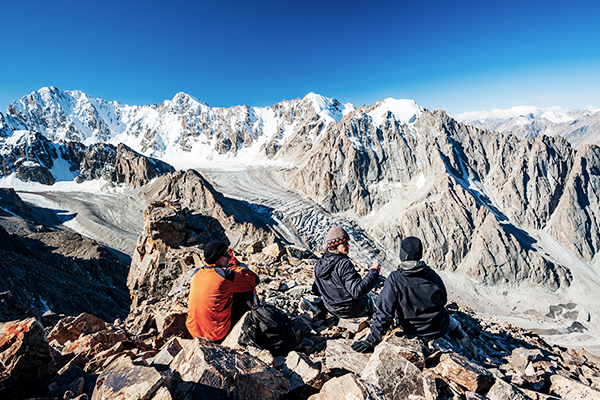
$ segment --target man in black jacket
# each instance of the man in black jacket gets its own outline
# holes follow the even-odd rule
[[[462,343],[468,340],[457,321],[452,318],[444,307],[447,301],[447,292],[443,282],[437,273],[420,260],[423,252],[421,241],[415,237],[406,237],[401,244],[400,257],[402,262],[399,268],[388,276],[377,303],[377,311],[374,318],[370,334],[365,341],[357,341],[351,346],[355,351],[364,352],[369,352],[382,340],[382,336],[386,333],[396,315],[405,334],[410,335],[417,335],[425,340],[437,339],[448,333]]]
[[[327,235],[327,249],[323,256],[317,263],[315,267],[315,280],[316,292],[321,295],[326,309],[331,313],[341,318],[352,318],[371,314],[367,293],[376,285],[380,269],[379,264],[374,264],[364,278],[360,277],[348,256],[349,248],[349,235],[344,229],[338,226],[332,226]]]

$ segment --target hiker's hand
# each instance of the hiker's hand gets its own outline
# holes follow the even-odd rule
[[[371,269],[375,269],[379,274],[381,268],[379,263],[376,263],[371,266]]]
[[[355,351],[362,353],[368,353],[373,351],[374,347],[370,342],[366,341],[355,341],[351,346],[351,348]]]

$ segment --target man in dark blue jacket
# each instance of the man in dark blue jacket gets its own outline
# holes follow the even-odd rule
[[[406,237],[401,244],[400,257],[402,262],[399,268],[389,275],[379,296],[377,304],[377,311],[374,318],[370,334],[365,341],[357,341],[351,346],[355,351],[364,352],[369,352],[382,340],[382,336],[388,331],[396,314],[405,335],[417,335],[425,340],[437,339],[448,333],[459,341],[468,340],[457,321],[452,318],[444,307],[447,301],[447,292],[443,282],[437,273],[420,260],[423,252],[421,241],[415,237]]]
[[[327,249],[323,256],[317,263],[315,267],[315,284],[317,291],[322,297],[325,307],[330,313],[343,318],[352,318],[371,314],[367,293],[376,285],[380,269],[379,264],[374,264],[364,278],[360,277],[348,256],[349,248],[349,235],[344,229],[338,226],[332,226],[327,235]]]

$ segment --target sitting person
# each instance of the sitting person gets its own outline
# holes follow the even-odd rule
[[[444,307],[447,301],[447,292],[443,282],[439,275],[424,263],[421,259],[423,252],[421,241],[415,237],[407,237],[401,242],[400,256],[401,262],[400,267],[389,275],[378,298],[377,307],[371,328],[371,332],[365,341],[358,341],[352,344],[353,350],[361,352],[369,352],[382,340],[382,336],[388,331],[396,314],[400,325],[406,335],[416,335],[427,341],[439,338],[448,333],[453,337],[459,340],[463,346],[470,342],[457,321],[452,318]]]
[[[204,248],[204,257],[206,265],[196,271],[192,277],[188,305],[188,315],[186,321],[187,328],[192,337],[203,337],[216,342],[222,341],[234,325],[249,308],[247,304],[253,297],[254,289],[259,282],[258,276],[234,258],[231,250],[224,242],[214,241],[207,244]]]
[[[353,264],[348,257],[349,247],[349,235],[344,229],[338,226],[332,226],[327,235],[327,248],[322,258],[318,260],[314,270],[315,277],[314,292],[322,296],[325,308],[334,315],[344,318],[350,318],[371,315],[372,311],[367,293],[376,285],[380,269],[379,264],[374,264],[364,278],[360,277]]]

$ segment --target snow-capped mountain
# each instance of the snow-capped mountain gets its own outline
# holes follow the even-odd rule
[[[94,143],[123,143],[143,154],[181,163],[234,156],[253,158],[257,156],[273,156],[283,146],[292,139],[296,129],[303,128],[312,121],[316,130],[312,135],[331,122],[339,122],[343,116],[354,109],[351,105],[342,105],[337,101],[311,93],[301,99],[283,101],[270,107],[257,107],[239,106],[228,108],[214,108],[184,93],[178,93],[174,98],[163,103],[147,106],[129,106],[90,97],[81,91],[61,91],[54,87],[42,89],[11,103],[7,108],[6,124],[16,130],[31,130],[39,132],[53,142],[79,141],[87,145]]]
[[[239,106],[228,108],[211,107],[187,94],[179,93],[171,100],[148,106],[129,106],[90,97],[79,91],[60,91],[55,87],[41,89],[11,103],[7,109],[6,124],[16,130],[31,130],[39,132],[53,142],[79,141],[87,145],[94,143],[124,144],[137,151],[148,156],[157,157],[177,165],[193,164],[200,159],[214,159],[235,157],[250,160],[275,157],[280,150],[303,143],[310,145],[329,124],[340,122],[344,116],[356,110],[351,104],[341,104],[337,100],[310,93],[302,99],[286,100],[269,107],[257,107]],[[387,99],[369,112],[372,123],[378,125],[388,112],[394,113],[396,119],[408,123],[415,120],[422,110],[411,100],[399,100]]]
[[[513,134],[520,138],[529,137],[535,137],[543,135],[553,136],[557,135],[565,137],[575,148],[579,148],[585,144],[595,144],[600,145],[600,108],[590,107],[584,110],[569,111],[558,107],[539,108],[531,106],[519,106],[504,110],[497,109],[490,111],[468,112],[454,116],[458,120],[481,128],[493,130],[506,134]]]

